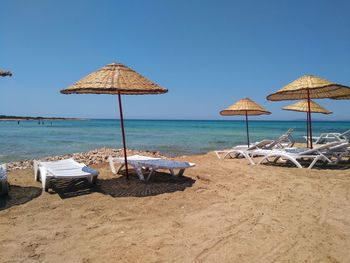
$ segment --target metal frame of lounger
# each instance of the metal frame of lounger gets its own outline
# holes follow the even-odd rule
[[[342,144],[342,142],[332,142],[327,144],[326,144],[313,149],[298,149],[276,150],[272,151],[266,155],[260,160],[258,164],[263,164],[265,161],[271,163],[276,163],[280,159],[288,160],[295,164],[299,168],[303,168],[298,159],[312,159],[312,161],[307,168],[310,169],[319,161],[323,161],[329,163],[333,163],[325,154],[330,151],[331,147],[333,147]],[[270,161],[269,158],[273,158],[273,161]]]
[[[172,160],[167,160],[159,158],[148,157],[146,156],[135,155],[128,157],[128,163],[133,167],[141,181],[149,181],[150,179],[156,171],[162,169],[169,170],[171,175],[177,177],[183,175],[185,169],[190,168],[195,166],[194,163],[174,161]],[[114,158],[110,156],[108,159],[112,173],[117,175],[121,169],[125,166],[124,158],[117,158],[119,157]],[[143,174],[143,169],[149,170],[149,174],[145,177],[144,172]],[[114,165],[115,162],[119,163],[120,166],[117,170]],[[173,172],[175,169],[179,169],[178,173]]]
[[[37,181],[41,180],[43,189],[47,192],[50,186],[50,179],[54,178],[68,180],[82,178],[86,178],[90,183],[95,184],[98,176],[99,172],[87,166],[83,163],[79,163],[72,159],[67,159],[63,160],[47,162],[44,162],[36,160],[33,161],[34,175],[34,179]]]
[[[0,165],[0,194],[2,195],[6,195],[8,194],[10,189],[9,184],[7,178],[6,170],[6,166],[7,165],[4,164]]]

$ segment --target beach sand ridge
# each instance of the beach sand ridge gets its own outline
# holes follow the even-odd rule
[[[97,187],[91,187],[85,183],[63,184],[47,193],[40,191],[41,184],[33,181],[33,173],[31,169],[13,171],[8,174],[15,195],[26,191],[27,201],[22,194],[23,201],[0,211],[0,262],[222,262],[346,262],[350,257],[350,169],[317,169],[312,170],[262,165],[253,167],[244,160],[218,160],[212,151],[208,154],[176,158],[197,163],[195,167],[187,170],[183,179],[171,177],[165,174],[157,174],[150,183],[142,183],[134,175],[128,183],[121,175],[116,176],[111,173],[107,163],[92,166],[101,172]]]

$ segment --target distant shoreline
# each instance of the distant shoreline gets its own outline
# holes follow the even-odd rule
[[[38,121],[44,121],[61,120],[82,120],[79,118],[72,118],[54,117],[34,117],[24,116],[26,117],[20,116],[8,116],[0,115],[0,121],[33,121],[31,120]]]
[[[33,120],[37,121],[44,120],[82,120],[95,120],[99,121],[112,120],[119,121],[119,118],[74,118],[52,117],[41,117],[19,116],[12,116],[0,115],[0,121],[10,121]],[[154,118],[156,119],[144,118],[146,119],[140,118],[125,118],[124,121],[183,121],[188,122],[194,121],[199,122],[203,121],[216,122],[241,122],[245,120],[241,119],[162,119]],[[253,119],[249,122],[304,122],[307,120],[302,119],[280,120]],[[348,123],[350,120],[326,120],[314,119],[313,122],[344,122]]]

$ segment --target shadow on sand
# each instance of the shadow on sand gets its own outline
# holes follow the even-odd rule
[[[98,179],[96,185],[91,185],[86,179],[79,179],[67,181],[57,180],[52,180],[51,189],[49,190],[49,194],[58,194],[63,199],[89,194],[96,192],[115,197],[140,197],[153,196],[165,193],[170,193],[184,190],[188,187],[191,187],[195,181],[191,178],[183,176],[177,177],[171,176],[170,174],[157,172],[151,179],[149,182],[141,182],[135,173],[130,173],[129,180],[126,180],[125,174],[118,175],[114,178],[106,179]]]
[[[315,164],[312,169],[325,170],[323,169],[336,170],[346,170],[350,169],[350,163],[348,162],[340,162],[337,164],[332,164],[320,162],[319,162]],[[286,162],[264,162],[263,165],[270,166],[289,167],[296,168],[296,165],[290,161],[288,160],[284,161]],[[301,165],[305,168],[307,168],[310,164],[312,162],[308,161],[298,160]]]
[[[51,179],[50,182],[50,187],[49,194],[57,194],[63,199],[89,194],[95,192],[99,192],[99,188],[98,185],[93,185],[89,183],[86,179],[76,179],[67,181],[65,180]]]
[[[20,205],[28,202],[41,195],[42,191],[42,189],[37,187],[29,186],[25,186],[27,187],[21,186],[11,185],[10,192],[8,196],[0,196],[0,210],[8,209],[9,208],[16,205]]]
[[[166,193],[172,193],[178,191],[183,191],[187,188],[192,186],[195,181],[191,178],[185,176],[175,177],[167,173],[157,172],[151,179],[149,182],[144,182],[140,181],[138,177],[133,173],[129,174],[129,180],[126,180],[125,174],[119,175],[119,177],[108,179],[101,179],[98,183],[99,191],[104,194],[109,195],[113,197],[140,197],[153,196]]]

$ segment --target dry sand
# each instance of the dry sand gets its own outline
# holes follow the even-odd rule
[[[0,262],[222,262],[350,262],[350,169],[316,169],[312,170],[271,166],[250,166],[243,160],[218,160],[212,152],[206,155],[186,157],[182,159],[197,163],[197,167],[187,170],[184,178],[172,178],[164,174],[157,174],[151,183],[143,183],[134,178],[127,183],[123,176],[113,176],[106,164],[95,166],[101,173],[98,186],[90,188],[85,182],[65,183],[57,182],[56,188],[48,193],[42,192],[39,183],[34,182],[31,169],[8,173],[12,186],[11,199],[2,199],[0,215]]]

